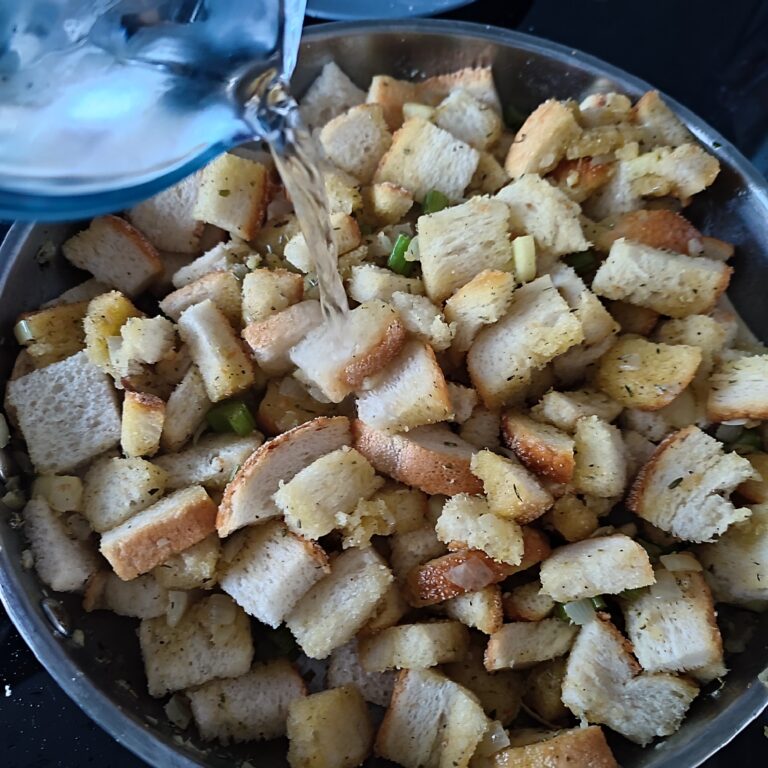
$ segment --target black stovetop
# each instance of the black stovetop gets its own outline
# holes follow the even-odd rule
[[[732,0],[728,2],[677,0],[496,0],[484,0],[444,16],[521,30],[586,51],[640,76],[671,95],[715,126],[768,174],[768,4],[759,0]],[[138,768],[144,764],[121,747],[79,710],[34,658],[0,608],[0,765],[10,768],[76,768],[93,765],[115,768]],[[768,753],[768,717],[766,713],[707,764],[707,768],[735,765],[748,768],[766,765]]]

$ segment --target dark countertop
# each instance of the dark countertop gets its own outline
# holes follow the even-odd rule
[[[768,175],[768,4],[757,0],[733,0],[727,3],[704,0],[694,3],[677,0],[646,0],[642,3],[619,0],[508,0],[504,2],[484,0],[444,16],[518,29],[584,50],[642,77],[685,104],[725,134]],[[0,764],[9,768],[72,768],[103,764],[115,768],[138,768],[144,764],[121,747],[79,710],[34,658],[0,609],[0,743],[4,749]],[[707,768],[737,765],[746,768],[766,765],[768,717],[766,713],[707,764]]]

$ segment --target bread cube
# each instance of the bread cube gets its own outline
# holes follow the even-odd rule
[[[599,520],[598,511],[577,496],[567,493],[556,500],[552,509],[548,514],[548,521],[557,532],[565,538],[567,542],[579,541],[590,537],[599,526]],[[656,448],[651,443],[651,452]]]
[[[486,448],[494,450],[501,448],[500,431],[500,412],[490,410],[481,405],[477,405],[468,419],[460,426],[459,435],[465,440],[477,448]]]
[[[711,375],[709,381],[709,394],[707,402],[707,417],[713,421],[719,422],[737,419],[768,419],[768,389],[766,389],[766,377],[768,373],[768,355],[742,356],[736,359],[722,361]]]
[[[93,577],[88,584],[82,608],[89,612],[98,609],[108,610],[119,615],[143,619],[148,619],[166,615],[169,605],[169,591],[157,581],[153,575],[147,574],[128,582],[124,581],[112,572],[101,572]]]
[[[82,350],[85,345],[83,321],[88,305],[88,300],[75,303],[69,303],[22,314],[17,322],[16,331],[21,323],[25,336],[18,340],[27,350],[33,359],[36,368],[60,361]]]
[[[490,636],[484,659],[485,666],[488,671],[494,671],[502,669],[526,669],[538,663],[558,657],[568,652],[578,632],[578,627],[554,618],[549,618],[534,622],[515,622],[507,624]]]
[[[204,419],[212,404],[208,396],[204,380],[199,369],[196,365],[192,365],[182,379],[173,390],[166,404],[165,417],[161,439],[161,445],[164,450],[170,452],[177,451],[193,436]]]
[[[80,478],[76,476],[39,475],[35,478],[32,484],[30,498],[43,498],[54,512],[76,512],[81,513],[83,509],[83,484]]]
[[[345,645],[334,650],[330,657],[327,675],[327,685],[331,688],[340,688],[346,686],[356,687],[365,700],[378,706],[387,707],[390,701],[395,681],[395,671],[375,672],[368,672],[362,667],[358,653],[358,644],[355,639]]]
[[[503,616],[501,590],[497,584],[492,584],[474,592],[469,592],[444,601],[442,607],[448,617],[456,620],[468,627],[477,629],[486,634],[491,634],[499,629],[503,622]]]
[[[401,583],[405,582],[412,569],[445,554],[447,550],[445,546],[437,537],[434,527],[429,524],[424,527],[402,533],[395,533],[390,540],[390,563],[397,580]]]
[[[507,768],[537,768],[546,766],[567,764],[571,768],[619,768],[600,727],[595,726],[553,732],[552,736],[530,744],[519,746],[511,746],[503,749],[494,756],[497,765],[503,765]]]
[[[646,92],[636,103],[633,110],[635,118],[646,130],[653,143],[676,147],[692,140],[693,136],[682,122],[664,102],[656,90]]]
[[[479,101],[464,90],[454,90],[436,107],[434,121],[437,126],[449,132],[454,136],[469,145],[479,150],[483,150],[493,145],[501,135],[502,127],[502,121],[497,111],[492,107]]]
[[[239,327],[241,322],[241,285],[233,273],[228,271],[216,271],[204,275],[165,296],[159,303],[160,309],[174,321],[178,321],[181,315],[186,309],[207,299],[211,301],[224,315],[233,327]]]
[[[541,581],[537,580],[516,586],[508,593],[503,596],[503,607],[505,616],[512,621],[540,621],[549,617],[555,606],[555,601],[547,594],[541,591]]]
[[[361,303],[373,300],[389,302],[395,292],[421,295],[425,292],[421,278],[408,278],[397,274],[388,269],[365,263],[352,267],[347,286],[348,293],[353,300]]]
[[[170,557],[153,569],[152,574],[159,584],[169,590],[211,589],[217,582],[217,567],[221,553],[220,541],[216,535],[212,534],[197,543]]]
[[[127,457],[152,456],[158,451],[165,418],[165,402],[154,395],[128,391],[124,397],[121,427],[121,445],[124,453]]]
[[[606,423],[596,416],[582,417],[576,424],[574,439],[575,464],[573,478],[573,484],[580,492],[603,498],[617,497],[623,494],[627,481],[627,465],[624,445],[620,431],[614,426]]]
[[[293,377],[289,376],[281,379],[272,379],[268,382],[266,391],[260,403],[256,416],[256,422],[268,435],[278,435],[313,419],[318,416],[330,416],[340,412],[336,404],[317,401],[308,391],[306,387]]]
[[[332,238],[336,246],[338,255],[347,253],[358,247],[361,243],[361,234],[356,219],[350,215],[342,213],[333,213],[330,218]],[[302,272],[307,273],[314,273],[316,269],[315,255],[311,251],[302,232],[298,232],[286,244],[284,250],[284,258],[291,264]]]
[[[106,372],[113,372],[110,363],[109,338],[119,337],[122,326],[130,317],[137,317],[141,314],[131,301],[118,291],[112,291],[96,297],[89,302],[87,311],[83,321],[87,355],[90,362]]]
[[[566,392],[550,391],[541,398],[540,402],[531,409],[531,413],[537,418],[549,423],[568,433],[574,433],[578,419],[583,417],[596,416],[607,422],[613,421],[622,411],[622,406],[603,393],[590,388],[585,388]]]
[[[364,188],[362,192],[362,200],[367,220],[379,225],[396,224],[406,215],[413,205],[413,196],[408,190],[396,184],[386,181],[380,183],[376,183]]]
[[[312,128],[322,126],[331,119],[353,106],[365,102],[366,92],[358,88],[333,60],[324,65],[319,76],[315,79],[306,92],[300,102],[300,113],[305,123]]]
[[[702,255],[702,234],[679,213],[664,209],[650,210],[641,209],[624,213],[611,220],[611,226],[602,233],[595,243],[600,250],[609,251],[612,244],[618,239],[625,238],[630,241],[655,248],[693,256]]]
[[[301,276],[283,269],[270,270],[266,269],[256,269],[245,275],[242,284],[242,319],[245,324],[262,321],[271,315],[301,301],[304,288]]]
[[[446,322],[440,309],[425,296],[413,295],[399,291],[392,294],[390,301],[397,311],[406,330],[416,338],[429,345],[437,352],[446,350],[451,344],[453,337],[453,330]]]

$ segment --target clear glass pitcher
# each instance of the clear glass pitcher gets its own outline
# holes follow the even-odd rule
[[[244,107],[260,79],[288,79],[295,65],[306,0],[0,0],[0,218],[45,219],[75,219],[124,208],[175,182],[227,148],[260,135],[259,125],[244,120]]]

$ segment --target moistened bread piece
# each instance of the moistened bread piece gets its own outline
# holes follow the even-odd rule
[[[167,451],[177,451],[194,435],[201,424],[212,404],[208,396],[204,380],[197,366],[193,364],[179,383],[175,387],[166,404],[165,418],[161,438],[161,447]]]
[[[248,457],[227,487],[219,509],[216,524],[220,536],[225,537],[243,526],[277,516],[281,513],[272,498],[282,481],[288,482],[316,459],[349,444],[351,440],[349,420],[345,417],[319,417],[282,434],[276,438],[265,443]]]
[[[568,766],[568,768],[619,768],[600,726],[590,726],[585,728],[577,728],[554,732],[554,736],[527,745],[508,747],[493,755],[494,765],[505,768],[548,768],[552,766]]]
[[[246,674],[250,668],[254,650],[247,615],[226,595],[212,595],[191,606],[176,625],[171,627],[164,616],[142,621],[138,631],[150,696],[161,697],[169,692],[197,686],[216,678],[231,678]]]
[[[549,617],[555,606],[555,601],[548,595],[542,593],[540,579],[515,587],[503,597],[503,607],[505,616],[513,621],[539,621]]]
[[[578,632],[578,627],[554,617],[535,622],[515,622],[506,624],[498,631],[490,636],[485,655],[485,666],[488,671],[503,669],[526,669],[544,661],[556,658],[568,652]]]
[[[597,416],[606,422],[611,422],[622,412],[622,406],[603,393],[593,389],[586,388],[567,392],[549,391],[541,399],[530,411],[536,418],[549,423],[568,433],[573,433],[580,418],[587,416]]]
[[[574,440],[575,467],[572,484],[581,492],[602,498],[620,497],[624,493],[628,473],[625,447],[620,430],[616,427],[605,422],[596,416],[580,418],[576,425]]]
[[[199,542],[215,530],[216,505],[201,486],[192,486],[173,493],[102,535],[100,549],[119,577],[127,581],[149,571],[171,556],[178,553]]]
[[[471,628],[475,628],[486,634],[491,634],[499,629],[503,622],[503,614],[501,590],[497,584],[491,584],[477,591],[463,594],[445,601],[442,606],[447,616],[458,621]]]
[[[184,310],[207,299],[211,300],[221,311],[234,327],[239,327],[241,319],[241,284],[231,271],[213,271],[200,277],[165,296],[159,303],[160,309],[169,317],[177,321]]]
[[[435,123],[441,128],[448,131],[459,139],[479,150],[487,149],[499,139],[502,129],[502,121],[498,113],[492,106],[483,103],[464,90],[459,89],[451,92],[438,106],[435,112]]]
[[[690,704],[698,692],[698,687],[689,680],[666,673],[640,673],[640,666],[631,654],[630,645],[603,613],[582,627],[569,656],[562,688],[562,700],[575,715],[590,722],[604,724],[636,743],[644,745],[656,738],[672,734],[679,728]]]
[[[592,284],[592,289],[597,295],[612,299],[623,300],[678,319],[692,314],[705,314],[712,310],[729,283],[732,269],[722,262],[702,257],[693,257],[661,250],[622,239],[614,241],[607,259],[599,268]]]
[[[167,559],[153,570],[153,575],[159,584],[169,590],[176,590],[209,589],[216,585],[217,579],[217,567],[221,553],[221,546],[218,538],[215,534],[211,534],[200,542]],[[130,584],[134,582],[122,582]]]
[[[473,755],[487,728],[488,720],[475,696],[466,689],[441,674],[427,670],[403,670],[398,677],[390,704],[376,738],[375,753],[406,768],[440,768],[444,766],[467,768]]]
[[[129,457],[152,456],[158,451],[165,418],[165,401],[154,395],[135,392],[126,392],[123,404],[121,427],[121,444],[124,454]]]
[[[373,264],[365,263],[352,266],[350,276],[347,282],[347,290],[350,297],[354,300],[361,303],[373,300],[388,302],[395,292],[407,294],[424,295],[424,287],[421,278],[408,278]]]
[[[323,68],[320,74],[310,86],[300,102],[300,110],[303,120],[312,128],[319,127],[351,107],[364,102],[366,98],[366,93],[355,85],[345,73],[338,66],[335,62],[329,61]]]
[[[80,591],[99,568],[99,561],[96,553],[88,541],[82,541],[72,536],[68,530],[65,520],[61,515],[51,510],[47,502],[39,497],[29,501],[23,511],[24,530],[32,552],[37,573],[43,583],[55,591]]]
[[[366,703],[357,688],[351,685],[324,691],[293,700],[289,707],[286,729],[289,743],[287,759],[291,768],[354,768],[362,764],[370,753],[374,736],[374,731]]]
[[[15,328],[16,336],[23,329],[22,338],[17,338],[34,360],[36,369],[60,361],[82,350],[85,345],[83,322],[88,306],[88,301],[84,300],[76,303],[66,303],[32,312],[26,312],[19,316],[18,323]]]
[[[256,664],[245,674],[234,679],[214,680],[186,692],[197,728],[204,740],[217,740],[222,743],[271,740],[285,735],[289,706],[306,695],[304,680],[285,658]]]
[[[392,573],[378,554],[372,548],[364,549],[347,549],[331,563],[331,573],[321,580],[301,598],[286,619],[286,623],[307,656],[317,659],[324,659],[336,648],[345,644],[356,634],[374,613],[380,601],[393,581]]]
[[[274,314],[302,300],[304,285],[302,276],[284,269],[256,269],[246,274],[242,283],[242,319],[245,324],[261,321]]]
[[[721,362],[709,379],[709,396],[707,402],[707,416],[713,421],[719,422],[737,419],[768,419],[768,354],[742,357]]]
[[[727,497],[740,483],[755,476],[754,470],[748,460],[734,452],[724,453],[722,444],[695,426],[689,426],[666,438],[637,476],[627,501],[628,507],[641,517],[664,531],[687,541],[710,542],[723,533],[730,525],[747,519],[750,514],[749,508],[736,508]]]
[[[488,408],[496,407],[524,394],[534,372],[571,347],[582,342],[584,336],[581,324],[571,312],[569,306],[556,290],[549,276],[543,276],[523,286],[515,291],[507,314],[497,323],[481,330],[470,349],[467,358],[467,366],[473,383]]]
[[[626,590],[647,586],[654,583],[654,574],[646,549],[622,533],[580,541],[558,548],[542,563],[540,573],[542,592],[557,602],[569,602],[605,594],[618,594]]]
[[[326,555],[321,547],[290,532],[282,521],[269,521],[260,525],[251,527],[237,535],[239,539],[231,545],[237,547],[236,553],[220,567],[220,586],[250,615],[271,627],[277,628],[294,606],[314,584],[330,572]]]
[[[263,164],[227,152],[217,158],[203,168],[194,214],[200,220],[219,227],[246,240],[252,240],[261,227],[270,197],[269,171]]]
[[[349,685],[356,687],[366,701],[386,708],[390,702],[395,680],[395,671],[377,672],[367,672],[361,665],[357,648],[357,640],[353,640],[333,651],[330,658],[327,675],[327,685],[331,688],[338,688]]]
[[[94,458],[117,445],[120,439],[121,422],[115,392],[110,379],[88,360],[85,351],[8,382],[5,399],[15,413],[32,462],[37,472],[51,474],[64,473]]]
[[[428,296],[436,302],[446,299],[484,270],[510,270],[513,258],[512,247],[508,232],[509,210],[503,202],[484,197],[474,197],[462,204],[419,217],[418,224],[419,250],[424,282]]]
[[[134,296],[145,290],[163,272],[163,265],[154,246],[136,229],[124,220],[116,216],[108,215],[93,220],[88,228],[66,241],[62,247],[63,254],[72,264],[91,273],[98,281],[115,288],[130,296]]]

